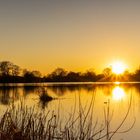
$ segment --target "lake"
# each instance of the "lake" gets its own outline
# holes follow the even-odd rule
[[[114,135],[113,140],[139,140],[140,120],[140,83],[122,83],[116,82],[114,83],[52,83],[30,84],[0,84],[0,114],[2,115],[11,104],[19,105],[21,101],[22,102],[29,107],[34,107],[38,111],[42,111],[45,113],[49,111],[55,112],[55,114],[59,115],[60,120],[62,121],[62,126],[66,123],[70,116],[77,116],[80,111],[86,116],[87,113],[92,114],[87,117],[90,120],[92,120],[92,125],[96,125],[95,132],[102,127],[108,118],[109,122],[109,126],[108,131],[112,132],[119,128],[116,134]],[[40,100],[40,90],[43,86],[49,95],[55,99],[48,102],[44,102]],[[106,127],[105,130],[106,132]]]

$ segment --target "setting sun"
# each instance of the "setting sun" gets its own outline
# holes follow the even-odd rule
[[[126,69],[126,65],[123,63],[118,61],[113,63],[112,63],[111,67],[112,65],[112,72],[116,74],[122,74]]]

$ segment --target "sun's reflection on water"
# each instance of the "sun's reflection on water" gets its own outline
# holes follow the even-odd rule
[[[125,98],[126,94],[123,88],[122,88],[118,86],[117,86],[113,89],[112,94],[112,99],[116,101],[119,101]]]

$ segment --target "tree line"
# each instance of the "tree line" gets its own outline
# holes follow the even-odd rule
[[[94,71],[92,70],[88,70],[84,72],[80,72],[66,71],[65,69],[61,68],[57,68],[52,72],[47,75],[43,76],[40,71],[35,70],[31,71],[27,70],[28,69],[23,69],[9,61],[4,61],[0,62],[0,83],[20,83],[45,82],[107,82],[122,81],[126,82],[135,81],[140,81],[140,68],[135,71],[136,72],[130,73],[129,71],[125,71],[123,74],[117,75],[113,73],[111,67],[105,68],[102,73],[98,74]]]

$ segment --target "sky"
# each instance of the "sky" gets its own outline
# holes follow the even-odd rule
[[[127,65],[129,70],[132,71],[140,66],[140,54],[139,56],[140,49],[140,1],[136,0],[65,0],[0,0],[0,61],[8,60],[22,67],[31,70],[38,70],[45,74],[51,72],[57,67],[61,67],[67,70],[78,71],[84,71],[88,69],[94,69],[97,73],[102,71],[102,70],[113,62],[118,60],[122,61]]]

